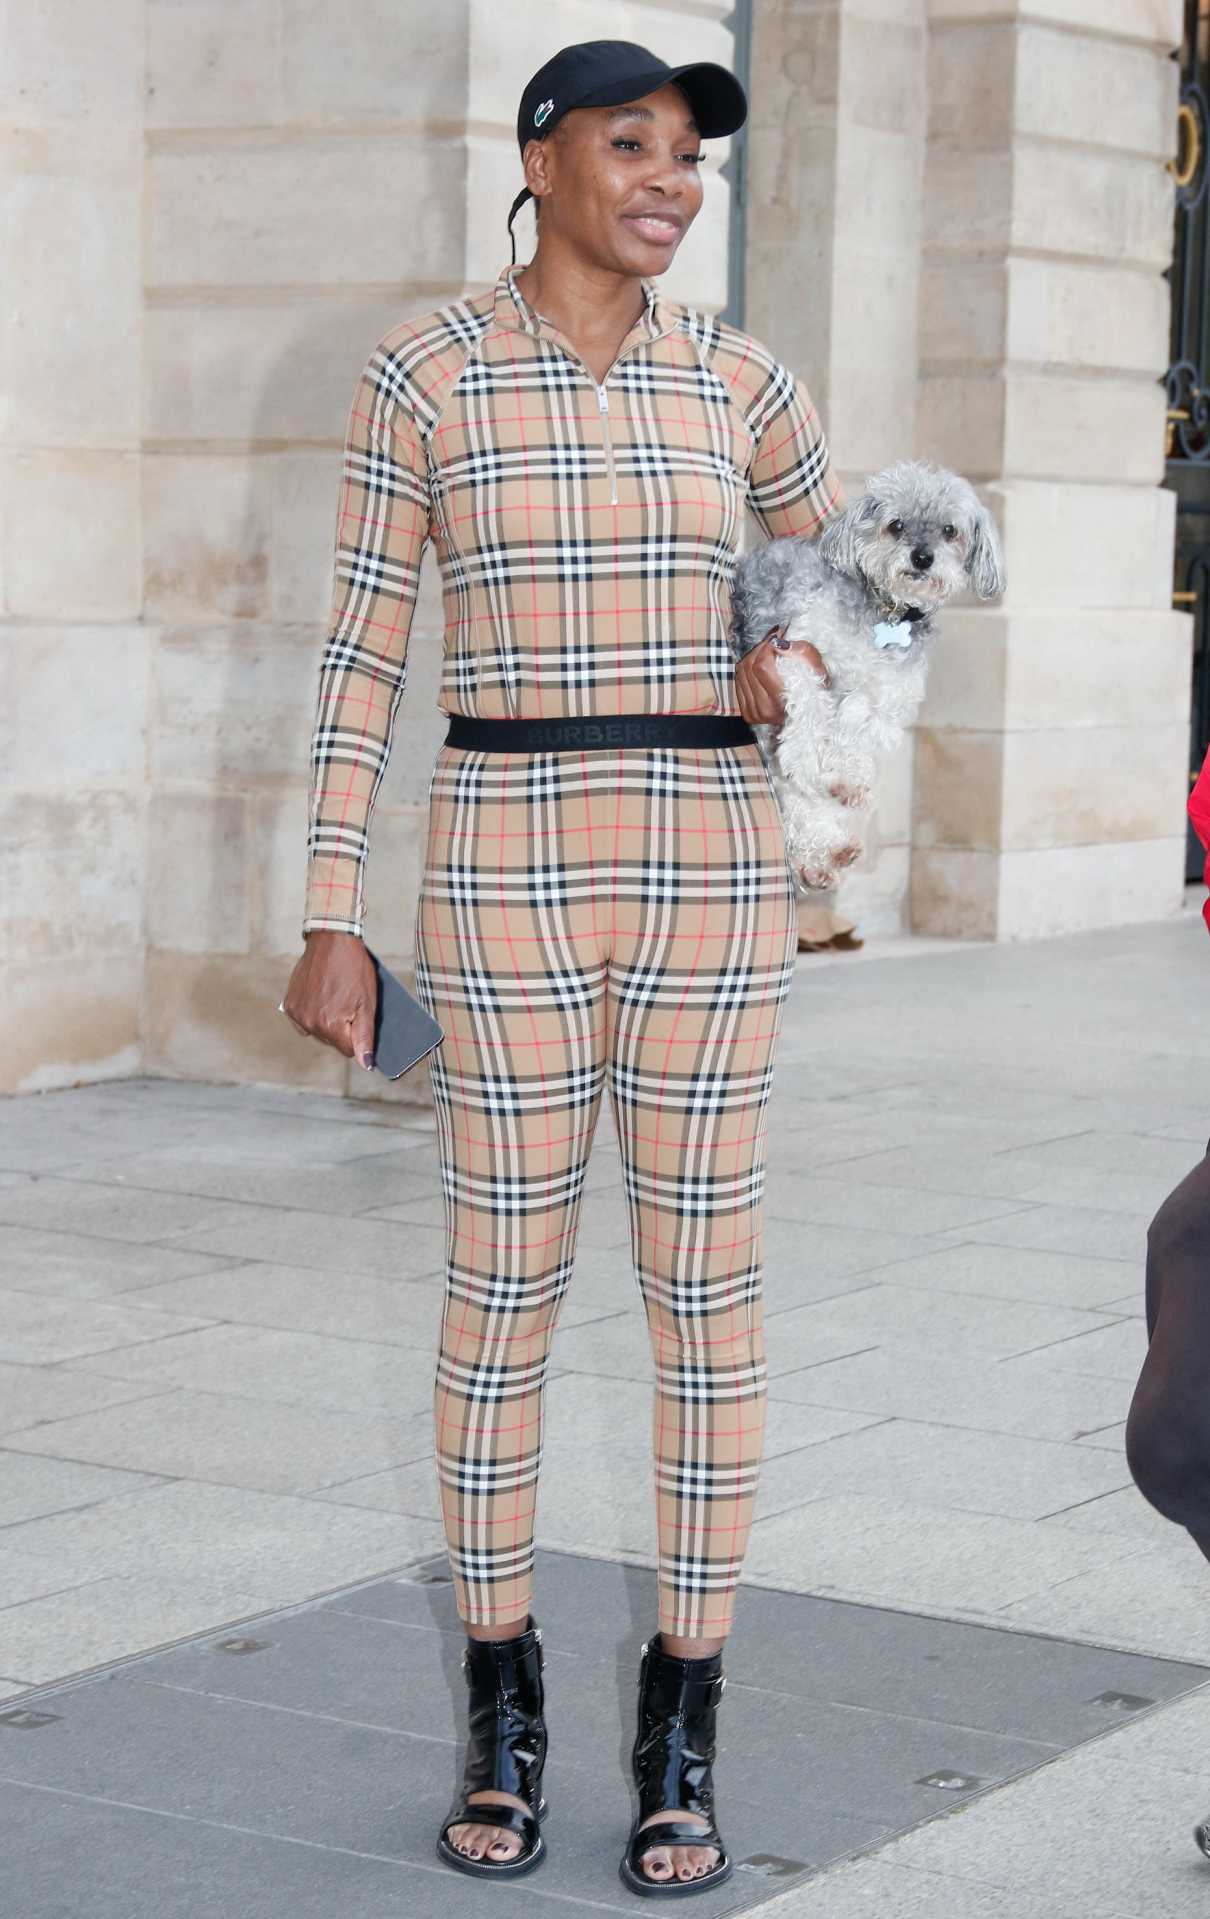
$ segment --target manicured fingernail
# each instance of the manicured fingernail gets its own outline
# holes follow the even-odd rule
[[[374,1055],[370,1053],[363,1053],[360,1058],[360,1062],[364,1069],[371,1070],[374,1065]]]

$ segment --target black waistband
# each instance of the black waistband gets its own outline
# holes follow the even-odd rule
[[[523,752],[566,751],[637,747],[722,747],[756,744],[756,736],[748,721],[739,715],[696,713],[640,713],[577,718],[554,716],[547,718],[483,718],[451,714],[445,744],[478,750],[501,750]]]

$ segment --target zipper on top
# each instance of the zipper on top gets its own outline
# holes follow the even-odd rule
[[[597,382],[598,405],[602,421],[607,468],[611,491],[611,503],[618,504],[618,497],[615,465],[609,419],[608,394],[604,385]]]

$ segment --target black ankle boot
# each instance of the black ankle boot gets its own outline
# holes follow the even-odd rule
[[[511,1639],[495,1641],[468,1639],[462,1662],[469,1689],[469,1737],[461,1798],[444,1821],[437,1842],[438,1856],[459,1871],[479,1876],[519,1876],[534,1869],[545,1856],[546,1846],[537,1824],[548,1809],[540,1791],[547,1746],[540,1629],[529,1614],[526,1631]],[[448,1839],[449,1827],[460,1824],[482,1824],[519,1834],[524,1842],[520,1851],[507,1861],[476,1860],[459,1851]],[[488,1790],[507,1792],[526,1800],[529,1811],[505,1804],[468,1803],[468,1794]]]
[[[631,1760],[640,1804],[619,1869],[624,1884],[640,1895],[674,1896],[702,1891],[729,1878],[735,1868],[714,1822],[712,1767],[715,1754],[716,1710],[725,1685],[720,1654],[698,1659],[679,1658],[665,1653],[659,1632],[643,1648],[639,1682],[638,1727]],[[644,1857],[660,1847],[681,1845],[716,1846],[720,1857],[705,1874],[691,1880],[654,1880],[641,1867]],[[703,1826],[675,1819],[640,1828],[653,1813],[675,1808],[701,1815],[708,1823]]]

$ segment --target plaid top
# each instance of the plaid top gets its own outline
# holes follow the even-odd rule
[[[445,628],[440,710],[477,716],[598,716],[642,712],[735,713],[734,656],[729,642],[730,591],[746,505],[771,536],[811,534],[841,500],[823,432],[805,386],[754,339],[711,316],[672,302],[644,279],[645,307],[600,386],[564,334],[529,305],[508,267],[492,290],[392,328],[374,348],[359,380],[348,422],[337,529],[332,617],[320,667],[309,796],[308,873],[303,927],[363,932],[363,869],[370,815],[388,759],[425,541],[433,540],[442,576]]]

